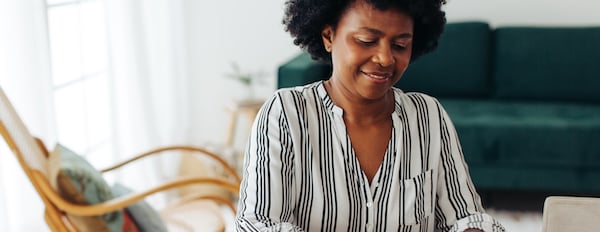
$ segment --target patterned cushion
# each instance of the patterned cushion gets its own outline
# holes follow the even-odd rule
[[[166,232],[167,229],[159,214],[146,202],[142,200],[138,202],[127,207],[126,210],[131,216],[133,220],[141,232]],[[118,183],[115,183],[112,188],[113,192],[115,196],[120,197],[128,194],[132,192],[130,189],[123,185]]]
[[[103,178],[101,173],[97,170],[83,158],[74,152],[59,144],[58,144],[51,153],[50,162],[50,173],[51,181],[54,187],[63,198],[73,203],[85,205],[91,205],[104,202],[114,198],[114,196],[108,184]],[[137,231],[135,225],[129,221],[123,210],[113,212],[99,216],[86,216],[68,215],[69,219],[79,230],[84,231]]]

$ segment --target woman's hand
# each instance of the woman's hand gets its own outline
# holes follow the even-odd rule
[[[482,230],[471,228],[467,229],[463,232],[484,232]]]

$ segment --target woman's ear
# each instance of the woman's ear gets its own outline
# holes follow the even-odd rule
[[[333,30],[331,26],[329,25],[327,25],[322,31],[321,35],[325,49],[327,52],[331,52],[332,43],[333,39]]]

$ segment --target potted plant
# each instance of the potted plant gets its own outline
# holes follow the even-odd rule
[[[238,82],[242,85],[246,92],[244,99],[251,100],[255,98],[254,91],[254,87],[258,84],[264,84],[266,75],[264,71],[248,72],[242,71],[238,64],[234,62],[231,63],[232,68],[232,72],[225,75],[227,78],[232,79]]]

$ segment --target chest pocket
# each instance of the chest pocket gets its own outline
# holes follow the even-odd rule
[[[404,210],[400,213],[404,214],[400,217],[402,225],[408,225],[419,224],[428,219],[434,210],[434,189],[435,184],[432,177],[433,170],[429,170],[409,179],[405,179],[401,181],[401,196],[400,205]]]

